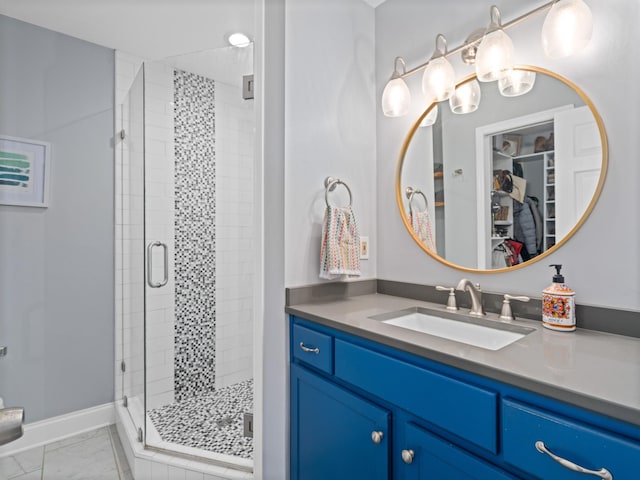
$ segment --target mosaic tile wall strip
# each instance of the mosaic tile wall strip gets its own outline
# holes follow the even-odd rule
[[[219,389],[214,393],[207,394],[178,403],[167,405],[147,412],[150,418],[163,441],[205,450],[249,459],[253,457],[253,438],[243,437],[243,419],[244,413],[253,413],[253,380],[249,380]]]
[[[216,259],[215,216],[216,212],[215,191],[216,168],[215,147],[215,96],[214,81],[191,73],[175,70],[174,75],[175,156],[175,369],[175,399],[179,401],[211,392],[215,387],[215,371]]]

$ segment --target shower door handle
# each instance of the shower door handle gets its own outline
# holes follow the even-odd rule
[[[167,245],[159,241],[155,241],[148,244],[147,249],[147,281],[148,285],[152,288],[159,288],[165,286],[168,282],[168,249]],[[158,246],[163,248],[164,254],[164,274],[162,282],[154,282],[152,278],[153,262],[153,249]]]

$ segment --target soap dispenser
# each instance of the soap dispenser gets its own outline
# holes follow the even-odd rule
[[[550,286],[543,290],[542,300],[543,320],[543,326],[551,330],[564,331],[573,331],[576,329],[575,310],[575,292],[568,287],[565,283],[564,276],[560,274],[562,265],[558,264],[553,264],[549,267],[555,267],[556,273],[553,277],[553,282]]]

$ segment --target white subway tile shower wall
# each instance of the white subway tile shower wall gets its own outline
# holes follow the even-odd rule
[[[160,62],[146,62],[145,67],[145,205],[145,224],[146,242],[161,241],[168,246],[168,283],[162,288],[147,288],[146,348],[148,354],[146,360],[147,390],[147,408],[153,408],[174,401],[174,314],[175,294],[174,271],[175,231],[174,227],[175,205],[174,183],[175,167],[173,132],[174,127],[173,104],[173,70]],[[154,248],[152,279],[159,282],[163,277],[163,266],[162,249]],[[138,259],[144,258],[144,252],[138,252],[142,255]]]
[[[217,292],[216,347],[216,388],[220,388],[253,378],[253,303],[255,272],[254,267],[254,212],[253,183],[254,161],[253,142],[255,130],[254,100],[243,100],[240,87],[216,82],[216,155],[217,159],[216,186],[217,203],[216,230],[217,251],[216,260]]]

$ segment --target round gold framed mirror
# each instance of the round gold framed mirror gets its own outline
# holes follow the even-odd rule
[[[509,80],[481,84],[473,74],[456,85],[457,97],[449,102],[432,103],[414,123],[403,144],[396,170],[396,199],[404,225],[411,236],[425,252],[445,265],[461,270],[480,273],[505,272],[520,268],[542,259],[558,249],[581,227],[594,207],[604,185],[608,162],[608,146],[603,122],[594,105],[582,90],[565,78],[542,67],[517,66]]]

